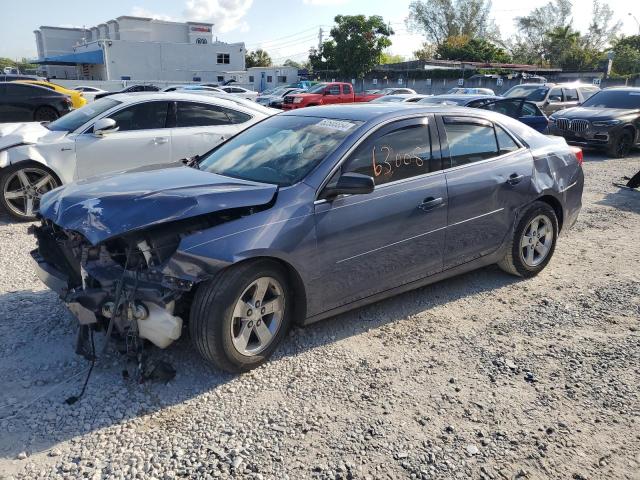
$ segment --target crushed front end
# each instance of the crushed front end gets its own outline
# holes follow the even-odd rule
[[[46,219],[38,226],[31,227],[31,231],[37,238],[38,247],[31,252],[39,278],[50,288],[56,292],[78,319],[81,326],[104,331],[110,336],[115,332],[129,344],[131,339],[144,338],[161,348],[165,348],[180,337],[182,329],[182,316],[187,305],[185,301],[194,285],[194,279],[169,276],[163,273],[161,267],[175,251],[181,238],[172,228],[157,227],[141,232],[134,232],[93,245],[79,233],[63,229]],[[79,353],[86,353],[79,340]],[[81,328],[80,340],[83,332],[86,338],[86,328]]]

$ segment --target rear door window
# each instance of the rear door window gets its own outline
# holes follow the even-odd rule
[[[351,94],[352,90],[350,85],[343,85],[342,89],[342,93],[345,94]]]
[[[579,101],[578,94],[576,89],[564,88],[563,90],[565,101],[569,102],[574,101]]]
[[[563,100],[562,93],[562,89],[558,87],[554,87],[556,88],[552,88],[547,99],[551,102],[562,102]]]
[[[245,113],[230,109],[214,105],[192,102],[179,102],[177,109],[177,127],[189,127],[208,126],[238,124],[243,123],[253,118]]]
[[[522,117],[541,116],[541,114],[535,104],[528,102],[524,102],[522,106],[522,108],[520,116]]]
[[[501,127],[495,124],[495,131],[499,149],[499,154],[501,155],[515,151],[519,149],[520,147],[506,131]]]
[[[480,161],[500,155],[495,132],[492,124],[488,121],[456,117],[443,117],[444,124],[451,160],[451,167],[455,167]]]

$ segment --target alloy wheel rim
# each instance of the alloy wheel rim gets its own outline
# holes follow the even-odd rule
[[[279,282],[273,277],[260,277],[251,283],[243,292],[238,299],[234,308],[230,334],[234,347],[240,355],[249,356],[258,355],[271,345],[282,324],[285,306],[283,289]]]
[[[522,236],[520,243],[520,253],[522,261],[529,267],[537,267],[547,258],[552,246],[554,239],[553,227],[550,219],[545,215],[538,215],[529,222]]]
[[[11,174],[4,185],[3,197],[7,206],[12,213],[22,217],[33,217],[39,208],[40,202],[42,195],[58,186],[57,182],[53,176],[45,170],[38,168],[29,167],[18,170]]]

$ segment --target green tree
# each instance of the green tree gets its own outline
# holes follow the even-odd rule
[[[283,66],[292,67],[299,69],[303,69],[303,65],[291,59],[287,59],[283,64]]]
[[[383,51],[392,44],[388,36],[393,35],[393,31],[380,16],[373,16],[367,17],[363,15],[347,16],[339,15],[335,17],[335,24],[330,33],[333,39],[323,43],[321,51],[316,53],[315,61],[320,60],[319,66],[334,66],[344,76],[348,78],[361,78],[379,64]],[[317,55],[321,55],[318,60]]]
[[[406,22],[409,29],[424,34],[428,43],[438,47],[446,42],[451,37],[482,38],[498,42],[500,38],[499,30],[490,16],[492,4],[490,0],[431,0],[427,1],[415,0],[409,4],[409,14]]]
[[[609,5],[602,5],[599,0],[593,0],[592,9],[592,18],[588,30],[583,39],[585,45],[588,49],[597,50],[601,50],[617,36],[622,25],[621,21],[613,22],[613,17],[614,13]]]
[[[613,72],[619,75],[630,75],[640,73],[640,35],[632,35],[634,36],[623,37],[615,42],[613,49],[614,56],[612,68]]]
[[[437,57],[442,59],[466,61],[487,62],[497,62],[506,63],[511,61],[507,52],[501,48],[484,39],[469,38],[465,36],[449,37],[444,43],[437,48],[436,53]]]
[[[418,60],[427,61],[435,58],[436,56],[437,47],[435,45],[425,42],[419,50],[413,52],[414,57]]]
[[[337,70],[337,68],[334,57],[335,43],[328,41],[323,44],[321,49],[311,48],[309,52],[308,62],[311,70],[315,72],[330,70]]]
[[[548,53],[546,49],[547,34],[555,29],[571,25],[572,4],[570,0],[552,0],[543,6],[533,9],[528,15],[516,18],[516,27],[518,32],[515,39],[511,43],[511,52],[517,61],[525,63],[543,63]]]
[[[248,52],[245,58],[245,62],[246,68],[255,67],[267,67],[272,65],[272,61],[271,58],[267,52],[261,49],[258,49],[252,52]]]
[[[383,65],[390,64],[400,63],[405,61],[405,57],[401,55],[397,54],[392,54],[388,52],[382,52],[379,64]]]

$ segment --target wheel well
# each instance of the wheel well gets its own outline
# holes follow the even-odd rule
[[[558,221],[559,229],[561,232],[563,225],[564,215],[562,205],[559,200],[554,197],[550,195],[546,195],[539,198],[538,200],[546,203],[550,205],[554,210],[556,214]]]
[[[638,139],[636,138],[637,136],[637,132],[634,126],[632,125],[627,125],[622,129],[624,130],[628,130],[631,132],[634,145],[636,143]]]
[[[302,323],[306,317],[307,299],[305,286],[303,281],[296,269],[292,265],[285,261],[275,257],[262,256],[260,257],[252,257],[232,265],[238,265],[246,262],[250,262],[262,260],[267,260],[278,264],[286,271],[288,281],[294,292],[293,304],[294,318],[294,323]]]
[[[30,165],[37,166],[37,167],[45,170],[52,175],[57,182],[59,187],[63,185],[63,184],[56,172],[47,166],[41,163],[34,160],[29,159],[27,160],[21,160],[11,164],[10,166],[17,168],[19,166]]]

